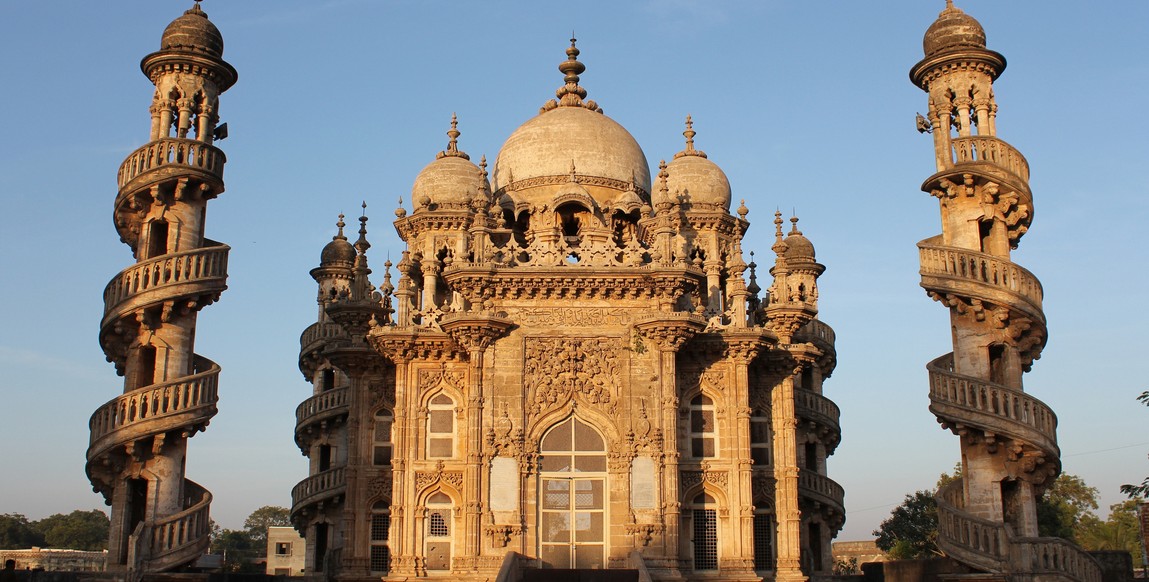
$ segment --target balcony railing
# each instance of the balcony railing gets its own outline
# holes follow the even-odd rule
[[[840,430],[839,422],[840,416],[840,408],[828,398],[807,390],[795,390],[795,405],[797,417],[812,420],[836,431]]]
[[[944,552],[983,569],[995,572],[1002,572],[1009,556],[1009,542],[1007,530],[1003,524],[974,516],[965,512],[962,481],[958,479],[942,487],[936,496],[938,511],[938,545]]]
[[[173,298],[170,293],[157,293],[153,299],[144,294],[181,285],[195,285],[197,293],[214,289],[221,291],[226,281],[229,246],[210,241],[214,245],[165,255],[137,263],[122,271],[108,283],[104,291],[105,313],[105,324],[109,322],[109,314],[125,312],[124,304],[131,302],[133,308],[140,300],[136,298],[145,297],[143,303]]]
[[[825,476],[806,469],[801,469],[799,473],[798,484],[800,494],[816,498],[821,502],[836,509],[840,512],[844,510],[844,489],[839,484]]]
[[[122,395],[108,402],[95,411],[90,420],[90,435],[89,460],[111,446],[121,444],[125,440],[167,430],[178,424],[194,425],[204,423],[214,415],[218,398],[218,377],[221,367],[205,358],[197,356],[196,365],[197,373],[171,381],[144,387]]]
[[[1058,538],[1020,538],[1015,540],[1012,547],[1015,562],[1022,564],[1027,573],[1042,574],[1054,579],[1059,578],[1074,582],[1102,582],[1102,571],[1096,560],[1084,550],[1065,540]]]
[[[347,386],[322,392],[309,398],[301,403],[296,410],[297,430],[302,427],[319,419],[331,416],[335,413],[344,413],[349,405],[349,390]]]
[[[940,277],[960,281],[967,281],[1007,293],[1020,299],[1032,307],[1024,310],[1041,318],[1043,291],[1040,281],[1029,271],[1003,258],[983,253],[946,246],[923,243],[919,243],[920,263],[920,274],[924,277]]]
[[[812,319],[794,334],[795,340],[808,341],[827,344],[832,347],[835,342],[835,333],[829,325],[817,319]]]
[[[929,363],[931,410],[950,420],[976,426],[994,433],[1024,440],[1055,457],[1059,454],[1056,439],[1057,418],[1052,409],[1039,400],[1019,390],[1012,389],[974,377],[962,375],[953,371],[953,354],[948,354]]]
[[[307,477],[292,489],[292,514],[297,513],[304,505],[341,494],[345,489],[345,470],[342,466]]]
[[[136,178],[151,171],[161,168],[186,169],[202,171],[216,180],[221,182],[226,157],[221,149],[194,139],[170,138],[162,138],[142,146],[127,157],[120,167],[118,175],[118,186],[121,190]]]
[[[1005,169],[1028,183],[1030,172],[1028,162],[1020,152],[1006,142],[996,137],[982,136],[955,137],[951,141],[951,167],[963,163],[986,162],[994,164]]]
[[[345,330],[340,324],[328,321],[329,322],[317,322],[310,325],[301,335],[300,340],[301,352],[306,352],[314,344],[321,341],[343,338],[350,338]]]

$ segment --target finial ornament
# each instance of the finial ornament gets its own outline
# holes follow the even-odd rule
[[[686,118],[685,126],[686,128],[682,135],[685,137],[685,149],[674,155],[675,159],[685,156],[695,156],[705,158],[708,156],[703,151],[695,149],[694,140],[696,133],[693,129],[693,124],[692,117],[688,114]]]
[[[338,230],[337,235],[332,240],[347,240],[344,234],[344,228],[346,225],[344,221],[345,216],[342,212],[338,216],[337,226]]]
[[[583,107],[602,114],[602,111],[593,100],[584,100],[587,94],[586,90],[579,85],[580,76],[586,69],[585,65],[576,59],[580,53],[576,45],[577,40],[572,33],[571,44],[566,50],[567,59],[558,65],[558,70],[564,74],[564,85],[556,91],[556,99],[545,103],[540,109],[540,114],[561,107]]]
[[[461,133],[457,128],[458,122],[456,113],[452,113],[451,124],[451,128],[447,133],[449,140],[446,150],[440,152],[436,155],[436,159],[447,157],[459,157],[469,161],[469,155],[458,149],[458,145],[457,141]]]
[[[776,227],[776,240],[781,241],[783,237],[782,225],[784,224],[780,210],[776,210],[774,223]]]
[[[789,234],[794,234],[801,235],[802,233],[797,229],[797,224],[799,220],[795,212],[795,215],[791,217],[790,221],[792,224],[792,228]]]

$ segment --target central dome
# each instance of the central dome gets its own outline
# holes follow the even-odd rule
[[[539,114],[516,129],[505,142],[496,160],[494,170],[494,187],[496,191],[505,189],[516,202],[528,201],[543,204],[549,200],[550,191],[574,181],[587,186],[596,186],[618,191],[627,191],[632,183],[644,198],[649,199],[651,177],[646,156],[633,136],[621,125],[603,114],[594,101],[583,99],[587,92],[578,85],[579,75],[585,68],[576,58],[579,52],[573,43],[567,50],[568,59],[558,67],[565,75],[566,85],[557,91],[557,99],[546,103]],[[552,186],[537,194],[533,192],[525,199],[522,191],[540,186]]]

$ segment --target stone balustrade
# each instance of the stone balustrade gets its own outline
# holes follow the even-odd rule
[[[291,511],[293,515],[300,511],[304,506],[314,502],[341,494],[345,490],[346,482],[344,467],[338,467],[310,476],[299,483],[292,489],[292,507]]]
[[[307,327],[301,335],[300,340],[301,351],[306,352],[310,346],[322,341],[325,342],[329,340],[343,338],[349,338],[349,336],[343,327],[337,323],[328,321],[326,322],[316,322]]]
[[[1053,410],[1041,401],[1019,390],[1012,389],[974,377],[962,375],[953,371],[953,357],[952,353],[932,361],[927,367],[930,378],[931,410],[939,405],[950,408],[955,421],[977,426],[994,433],[1019,438],[1031,443],[1054,457],[1058,456],[1056,437],[1057,418]]]
[[[185,480],[185,487],[193,490],[198,500],[183,511],[161,519],[151,525],[149,542],[150,554],[149,561],[153,567],[161,567],[159,563],[177,565],[205,551],[209,542],[210,530],[209,510],[212,497],[209,492],[193,482]]]
[[[839,421],[840,417],[840,409],[834,402],[823,396],[807,390],[795,390],[795,404],[796,414],[799,418],[811,420],[830,428],[835,431],[840,431]]]
[[[985,136],[954,137],[951,141],[951,167],[965,163],[981,162],[994,164],[1010,172],[1024,181],[1028,182],[1030,175],[1029,165],[1025,157],[1016,149],[1005,141],[995,137]]]
[[[334,413],[345,413],[349,406],[349,387],[343,387],[322,392],[309,398],[301,403],[296,410],[297,430],[321,418],[330,416]]]
[[[824,504],[834,508],[840,512],[844,512],[844,490],[842,486],[829,478],[811,470],[801,469],[798,478],[798,486],[800,496],[815,498]]]
[[[137,389],[113,399],[96,410],[89,421],[90,433],[89,460],[108,447],[120,444],[124,440],[152,432],[161,432],[171,428],[168,419],[177,418],[179,423],[192,425],[207,421],[214,414],[218,396],[218,376],[221,368],[211,360],[197,356],[196,368],[202,370],[189,376]],[[132,433],[122,437],[117,434],[124,431]]]
[[[110,315],[120,313],[136,307],[134,299],[152,291],[179,285],[191,285],[222,290],[227,276],[227,262],[230,246],[217,243],[211,246],[164,255],[137,263],[123,270],[107,284],[104,291],[105,313],[105,324]],[[169,293],[161,293],[154,300],[173,299]]]
[[[919,243],[920,265],[920,272],[922,276],[942,277],[979,284],[997,291],[1003,291],[1024,301],[1032,306],[1030,312],[1041,318],[1043,291],[1040,281],[1029,271],[1003,258],[983,253],[946,246],[923,243]]]
[[[794,335],[795,341],[809,341],[815,343],[827,344],[834,347],[836,335],[832,328],[828,324],[816,319],[812,319],[801,328]]]
[[[1018,538],[1012,546],[1015,555],[1014,562],[1026,565],[1026,573],[1056,577],[1073,582],[1102,582],[1102,569],[1095,559],[1079,547],[1061,538]]]
[[[959,478],[940,488],[936,498],[938,513],[938,547],[948,554],[960,555],[962,559],[971,561],[977,566],[990,571],[1002,571],[1009,556],[1009,545],[1008,532],[1002,523],[979,518],[964,511],[963,485]]]
[[[118,186],[121,190],[128,184],[141,175],[159,168],[169,168],[182,171],[195,170],[205,172],[217,181],[221,181],[226,157],[221,149],[194,139],[172,138],[161,138],[142,146],[127,157],[121,165],[118,174]]]

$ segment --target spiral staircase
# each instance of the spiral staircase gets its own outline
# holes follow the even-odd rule
[[[210,491],[184,476],[188,439],[206,428],[217,411],[219,365],[193,351],[198,311],[217,300],[226,287],[229,246],[203,237],[207,202],[223,192],[224,153],[210,142],[216,137],[218,95],[234,84],[236,73],[222,58],[222,37],[197,4],[165,28],[160,50],[145,57],[140,67],[156,86],[151,108],[151,141],[128,155],[119,168],[113,218],[121,240],[130,247],[137,262],[118,273],[106,286],[99,339],[106,357],[124,378],[124,392],[98,408],[91,417],[86,472],[95,490],[111,507],[108,571],[142,574],[181,570],[207,551],[210,541]]]

